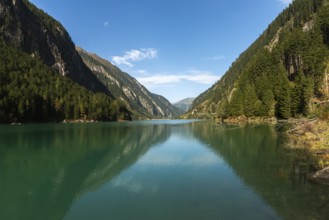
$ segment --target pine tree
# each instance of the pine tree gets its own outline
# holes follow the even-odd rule
[[[220,118],[227,118],[229,113],[228,106],[228,101],[227,99],[223,99],[218,105],[217,110],[217,116]]]
[[[279,118],[283,118],[286,119],[290,117],[291,107],[291,90],[289,82],[285,73],[280,71],[278,74],[278,78],[279,84],[280,85],[277,99],[277,103],[276,114]]]
[[[291,112],[294,117],[295,117],[302,113],[302,108],[303,108],[302,104],[303,94],[303,82],[305,77],[303,73],[300,71],[299,71],[296,77],[294,82],[294,86],[291,92]]]
[[[317,24],[322,32],[323,40],[324,43],[328,46],[329,46],[329,11],[329,6],[327,3],[326,5],[322,7],[319,11],[317,15]]]
[[[314,82],[311,77],[305,77],[303,83],[302,104],[301,102],[302,108],[302,113],[305,117],[306,116],[310,113],[310,101],[314,94]]]
[[[310,100],[314,93],[313,90],[314,86],[313,85],[313,81],[311,77],[305,77],[305,75],[301,72],[299,72],[294,82],[294,88],[292,89],[291,96],[291,112],[294,117],[298,116],[299,115],[303,115],[305,116],[309,114],[309,110]]]
[[[257,103],[259,100],[256,93],[255,87],[254,85],[248,84],[246,87],[245,93],[244,104],[244,114],[248,117],[255,116],[256,113],[258,109],[257,108]]]
[[[274,101],[274,96],[271,90],[268,89],[263,92],[262,100],[264,108],[264,112],[262,112],[262,115],[265,116],[269,116],[271,117],[275,115],[275,110],[274,105],[275,99]]]
[[[234,93],[232,99],[229,104],[229,115],[235,117],[235,116],[239,116],[243,115],[243,94],[238,88]]]
[[[291,103],[290,90],[288,86],[284,86],[283,84],[280,89],[279,98],[277,104],[277,113],[278,117],[285,119],[288,119],[290,116],[290,107]]]

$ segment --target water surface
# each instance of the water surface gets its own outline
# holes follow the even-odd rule
[[[282,147],[283,138],[277,133],[274,127],[266,126],[223,127],[210,122],[198,121],[143,121],[141,122],[81,124],[56,124],[9,126],[0,126],[0,219],[161,219],[326,219],[329,214],[329,191],[328,187],[310,183],[305,177],[305,173],[288,151]]]

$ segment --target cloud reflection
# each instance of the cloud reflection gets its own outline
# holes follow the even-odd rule
[[[149,166],[213,166],[221,162],[221,159],[214,155],[210,154],[205,154],[201,155],[195,155],[191,157],[185,158],[182,156],[177,155],[173,155],[168,157],[165,155],[156,155],[144,158],[142,158],[139,162],[140,165]]]

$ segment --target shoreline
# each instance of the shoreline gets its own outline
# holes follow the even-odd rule
[[[273,117],[263,118],[265,117],[234,117],[236,118],[232,118],[220,119],[219,123],[230,124],[236,124],[240,125],[251,124],[277,124],[278,121],[277,118]]]
[[[284,146],[289,150],[295,150],[305,152],[308,156],[304,155],[302,161],[312,168],[314,170],[307,174],[308,179],[314,182],[322,184],[329,185],[329,121],[316,118],[316,119],[301,118],[297,119],[293,118],[285,120],[281,120],[276,118],[271,118],[253,117],[249,118],[245,117],[238,117],[236,118],[228,118],[215,120],[219,123],[226,124],[239,125],[241,126],[250,124],[259,125],[263,124],[276,125],[277,131],[287,136],[289,142]],[[281,129],[287,126],[291,127],[287,130]],[[300,159],[296,154],[296,161]]]
[[[315,172],[309,174],[308,178],[313,181],[322,184],[329,185],[329,122],[325,120],[317,119],[304,119],[300,120],[294,120],[292,124],[292,128],[285,132],[287,134],[289,142],[287,145],[287,148],[307,151],[312,157],[313,161],[308,161],[309,164],[314,168]]]

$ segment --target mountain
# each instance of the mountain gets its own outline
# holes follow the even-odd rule
[[[63,76],[67,76],[79,84],[90,90],[97,92],[101,92],[109,94],[108,90],[100,83],[92,73],[84,64],[82,60],[76,51],[75,46],[66,30],[60,23],[37,8],[26,0],[1,0],[0,5],[1,34],[7,44],[15,47],[33,56],[37,56],[47,65]]]
[[[77,52],[73,43],[68,33],[60,23],[37,8],[26,0],[0,0],[0,7],[0,85],[0,122],[4,123],[21,122],[37,122],[60,121],[66,119],[103,120],[131,119],[132,116],[123,103],[115,99],[109,91],[97,78],[90,69],[86,66]]]
[[[184,99],[180,101],[173,104],[176,107],[182,110],[183,110],[184,113],[188,111],[190,108],[194,100],[194,98],[188,98]]]
[[[108,61],[102,58],[95,54],[90,53],[86,51],[81,48],[77,47],[77,50],[82,58],[85,64],[92,70],[95,75],[107,88],[116,98],[122,101],[128,105],[132,111],[134,111],[142,117],[159,118],[168,118],[177,117],[181,112],[168,101],[168,100],[161,96],[154,94],[150,92],[134,78],[128,74],[122,71],[117,67],[112,64]]]
[[[308,116],[319,110],[319,104],[327,102],[329,95],[329,69],[328,65],[329,55],[329,4],[327,0],[294,0],[268,27],[258,39],[245,51],[239,57],[220,80],[210,88],[194,100],[191,110],[185,117],[207,117],[216,116],[220,118],[248,116],[274,117],[283,118]],[[329,107],[320,107],[325,109]]]

